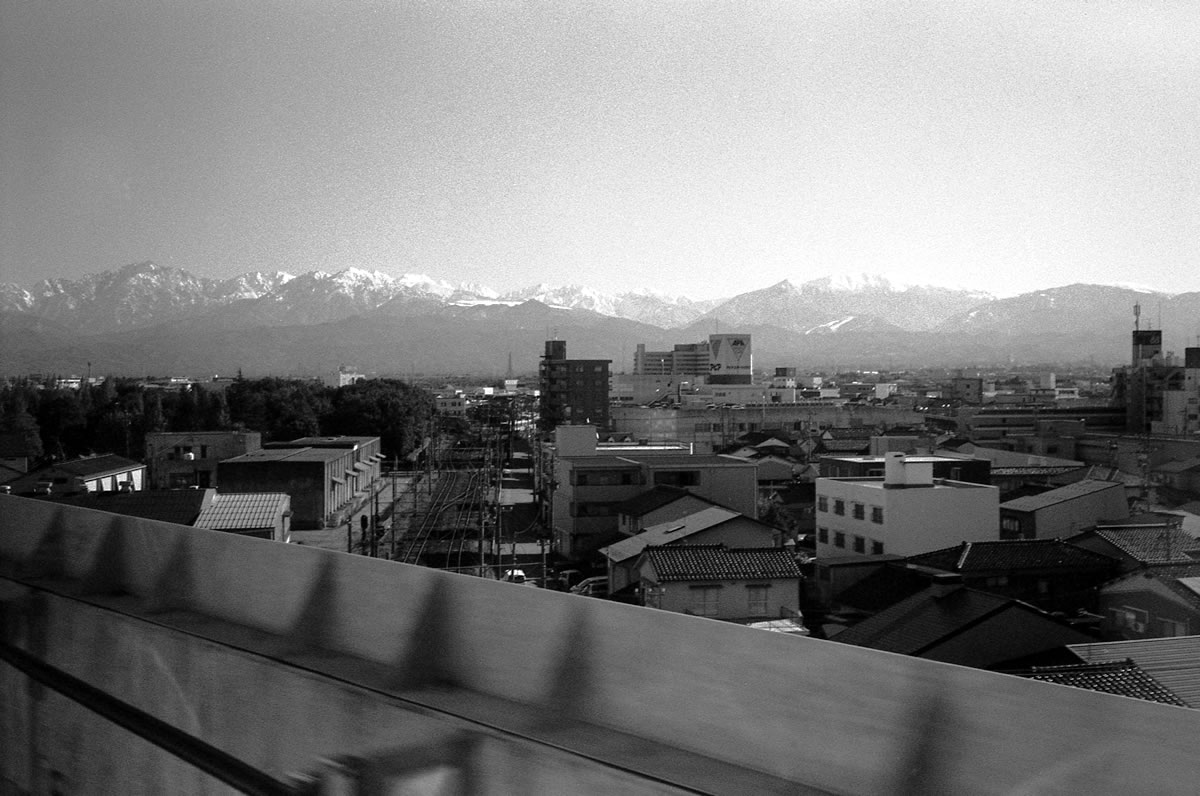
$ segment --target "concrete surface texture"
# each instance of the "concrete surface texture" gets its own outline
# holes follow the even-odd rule
[[[130,518],[0,494],[0,597],[4,647],[63,671],[281,780],[343,755],[376,756],[407,747],[434,748],[465,732],[482,733],[469,762],[479,792],[594,793],[698,790],[764,792],[1191,793],[1200,777],[1193,741],[1200,729],[1199,712],[691,617],[334,552]],[[0,664],[0,776],[8,790],[40,792],[51,774],[82,785],[73,792],[223,792],[170,755],[139,753],[146,742],[81,711],[6,662]]]

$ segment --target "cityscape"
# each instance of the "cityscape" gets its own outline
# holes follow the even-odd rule
[[[1200,8],[1183,2],[870,3],[659,0],[590,4],[529,2],[0,0],[0,796],[170,794],[303,796],[1133,794],[1196,794],[1200,785],[1200,227]]]
[[[1156,707],[1200,708],[1200,347],[1165,351],[1163,330],[1143,324],[1141,304],[1131,307],[1125,361],[1100,365],[843,370],[757,365],[754,334],[730,330],[658,350],[637,342],[626,371],[608,359],[571,357],[577,339],[545,339],[536,370],[483,379],[366,374],[346,363],[320,376],[172,376],[11,374],[3,384],[2,482],[6,692],[25,718],[5,720],[4,777],[21,792],[63,782],[83,792],[151,781],[166,789],[207,791],[218,783],[249,792],[326,792],[336,781],[404,783],[431,793],[469,792],[471,777],[515,785],[532,776],[517,762],[532,754],[546,793],[582,781],[608,793],[628,776],[650,792],[722,792],[735,780],[763,790],[865,791],[915,775],[919,793],[973,780],[971,740],[945,737],[937,753],[901,745],[871,766],[837,765],[814,748],[826,772],[724,754],[677,727],[664,737],[598,699],[610,677],[645,676],[644,665],[611,662],[614,634],[669,633],[702,661],[731,644],[743,666],[867,665],[861,656],[878,655],[895,678],[966,676],[991,699],[1046,701],[1045,691],[1021,695],[1028,683],[1052,684],[1068,716],[1086,691],[1133,710],[1147,743],[1159,741]],[[155,647],[164,629],[188,634],[175,666],[214,666],[232,654],[287,681],[294,667],[405,697],[396,722],[418,709],[446,714],[431,742],[366,741],[359,730],[313,733],[282,771],[246,733],[261,722],[205,729],[154,707],[157,674],[142,688],[112,656],[130,644]],[[478,630],[548,647],[550,684],[505,684],[508,643],[462,639],[465,600],[485,599],[496,613]],[[542,749],[561,720],[578,727],[617,726],[653,749],[654,761],[636,765],[567,744],[568,769]],[[517,704],[538,729],[531,740],[509,723],[488,724],[489,758],[477,725],[483,705],[427,696],[435,685]],[[402,662],[359,631],[350,611],[401,613]],[[159,751],[132,768],[105,763],[118,725]],[[66,758],[54,735],[84,725],[100,739]],[[705,673],[693,685],[744,693],[737,681]],[[1170,790],[1185,770],[1167,754],[1159,783]],[[212,683],[182,701],[218,699]],[[776,700],[769,683],[743,698]],[[705,761],[684,775],[679,754]]]

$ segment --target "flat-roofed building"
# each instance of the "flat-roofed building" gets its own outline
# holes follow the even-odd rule
[[[889,453],[885,459],[885,473],[881,476],[838,478],[818,478],[816,482],[816,557],[893,554],[907,556],[942,548],[963,541],[987,541],[998,539],[999,513],[999,490],[991,486],[934,477],[932,461],[909,461],[903,453]]]

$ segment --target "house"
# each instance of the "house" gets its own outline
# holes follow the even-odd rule
[[[1048,653],[1068,644],[1086,643],[1091,637],[1027,603],[964,586],[956,576],[944,576],[932,586],[849,628],[832,638],[836,642],[978,668],[998,668],[1015,661]]]
[[[1083,663],[1100,663],[1112,661],[1131,661],[1189,707],[1200,708],[1200,634],[1190,636],[1119,641],[1094,641],[1089,643],[1068,645],[1067,649]]]
[[[1193,495],[1200,495],[1200,457],[1194,457],[1180,461],[1174,461],[1163,463],[1152,469],[1160,485],[1172,490]]]
[[[1048,612],[1059,612],[1073,615],[1081,611],[1095,611],[1097,591],[1101,584],[1118,574],[1118,562],[1113,557],[1055,539],[1035,540],[1006,540],[963,542],[958,545],[909,557],[907,562],[934,570],[961,575],[964,585],[1026,602]]]
[[[130,492],[110,492],[82,493],[63,498],[64,503],[115,514],[183,525],[192,525],[203,510],[214,499],[215,489],[187,489],[183,490],[146,490]]]
[[[1191,635],[1200,632],[1200,560],[1191,564],[1155,566],[1127,573],[1107,583],[1100,589],[1098,610],[1104,617],[1101,629],[1107,639],[1133,639],[1167,637]]]
[[[1013,499],[1000,504],[1000,539],[1026,539],[1063,537],[1092,527],[1101,520],[1116,520],[1128,518],[1129,512],[1123,483],[1088,479],[1061,487],[1037,495]]]
[[[904,453],[892,452],[885,457],[885,470],[882,476],[843,478],[818,478],[816,484],[817,558],[847,554],[874,555],[889,553],[905,556],[940,548],[963,540],[982,541],[998,537],[998,491],[995,487],[933,477],[931,461],[910,461]]]
[[[608,563],[610,593],[616,593],[638,582],[637,559],[646,547],[676,544],[700,545],[723,544],[732,548],[767,548],[780,547],[780,532],[763,523],[730,510],[715,506],[710,506],[694,513],[647,528],[634,536],[605,547],[601,551]]]
[[[646,606],[665,610],[730,621],[745,622],[795,615],[799,610],[801,573],[793,555],[787,550],[775,548],[736,549],[720,545],[667,545],[644,548],[637,565],[640,589]]]
[[[33,458],[28,440],[23,434],[12,432],[0,433],[0,465],[20,473],[28,472]]]
[[[876,433],[876,429],[864,427],[854,427],[850,428],[830,428],[825,430],[819,435],[815,452],[821,456],[830,455],[865,455],[869,453],[871,445],[871,439]]]
[[[225,494],[217,493],[211,502],[203,508],[193,523],[195,527],[228,532],[282,542],[290,542],[291,498],[287,493],[241,493]]]
[[[35,470],[9,482],[12,494],[39,495],[71,494],[87,492],[135,491],[145,488],[146,465],[112,454],[103,454],[53,464]]]
[[[644,454],[630,452],[620,455],[559,456],[555,459],[553,486],[550,499],[555,550],[569,560],[580,560],[620,537],[618,516],[622,506],[629,500],[657,486],[674,487],[751,517],[757,517],[756,467],[752,464],[732,457],[716,455],[681,455],[668,452]]]
[[[145,436],[149,489],[171,489],[189,487],[205,488],[218,486],[216,479],[217,462],[262,449],[261,433],[240,431],[195,431],[191,432],[149,432]]]
[[[639,533],[646,528],[681,518],[703,510],[716,504],[683,488],[663,485],[656,486],[617,505],[615,509],[618,519],[618,530],[622,536],[632,536]]]

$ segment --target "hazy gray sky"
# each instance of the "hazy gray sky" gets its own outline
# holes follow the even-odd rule
[[[30,285],[42,277],[77,276],[147,259],[217,278],[252,270],[338,270],[351,266],[483,283],[502,289],[537,283],[584,283],[609,292],[640,287],[703,298],[842,272],[878,272],[906,282],[969,286],[1003,295],[1078,281],[1137,284],[1171,291],[1200,290],[1200,5],[1193,2],[800,2],[363,2],[352,0],[0,0],[0,280]]]

